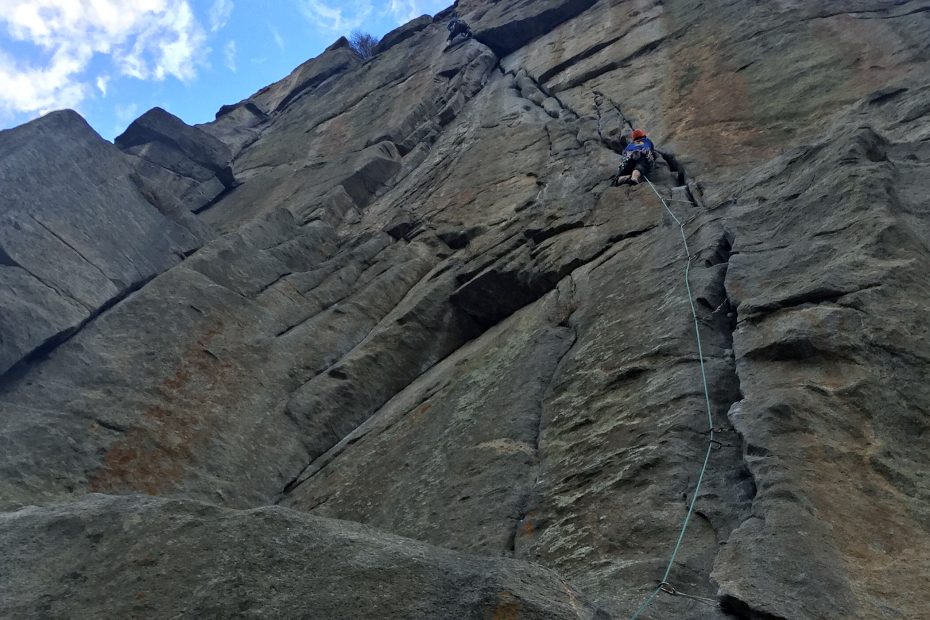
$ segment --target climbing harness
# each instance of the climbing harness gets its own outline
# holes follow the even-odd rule
[[[694,257],[691,255],[684,229],[684,223],[678,219],[647,176],[642,176],[661,202],[664,208],[678,225],[687,258],[684,274],[684,280],[693,319],[709,427],[707,449],[701,470],[686,515],[682,524],[678,538],[663,576],[658,587],[650,594],[629,620],[636,620],[649,607],[661,591],[674,596],[680,595],[697,600],[710,601],[691,595],[685,595],[677,590],[668,582],[669,576],[680,549],[696,503],[707,468],[710,456],[716,445],[722,445],[716,439],[702,347],[698,319],[689,280],[691,263]]]

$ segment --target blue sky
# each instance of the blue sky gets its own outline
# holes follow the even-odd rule
[[[153,106],[161,106],[191,124],[210,121],[221,105],[238,101],[286,75],[300,63],[317,55],[340,36],[357,29],[379,36],[417,16],[436,13],[452,4],[452,0],[0,0],[0,128],[13,127],[54,109],[76,108],[103,137],[112,140],[134,119]]]

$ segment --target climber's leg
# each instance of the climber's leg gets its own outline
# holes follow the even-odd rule
[[[613,183],[616,186],[622,185],[628,183],[630,180],[630,174],[634,167],[634,162],[632,160],[622,163],[618,168],[617,175]]]
[[[634,185],[639,184],[647,173],[651,172],[651,167],[645,157],[638,159],[631,174],[630,183]]]

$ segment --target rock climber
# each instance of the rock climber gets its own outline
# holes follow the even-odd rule
[[[447,27],[450,33],[446,43],[451,42],[454,38],[460,34],[464,34],[466,39],[471,37],[472,35],[470,28],[466,22],[454,15],[448,24]]]
[[[622,153],[617,177],[614,185],[630,184],[635,185],[641,182],[643,176],[651,173],[655,160],[655,147],[643,129],[634,129],[630,135],[630,141]]]

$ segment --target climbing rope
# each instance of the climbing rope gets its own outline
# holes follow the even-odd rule
[[[687,259],[684,275],[684,279],[693,320],[708,420],[709,434],[707,449],[701,470],[691,500],[672,554],[660,583],[631,617],[630,620],[636,620],[653,602],[660,592],[665,592],[672,595],[682,594],[668,583],[669,576],[680,549],[696,503],[714,445],[718,443],[714,436],[715,431],[707,381],[698,319],[689,280],[691,263],[694,257],[691,255],[684,229],[684,223],[679,220],[650,180],[644,175],[643,177],[661,202],[664,208],[678,225]],[[698,598],[689,595],[688,598]]]

